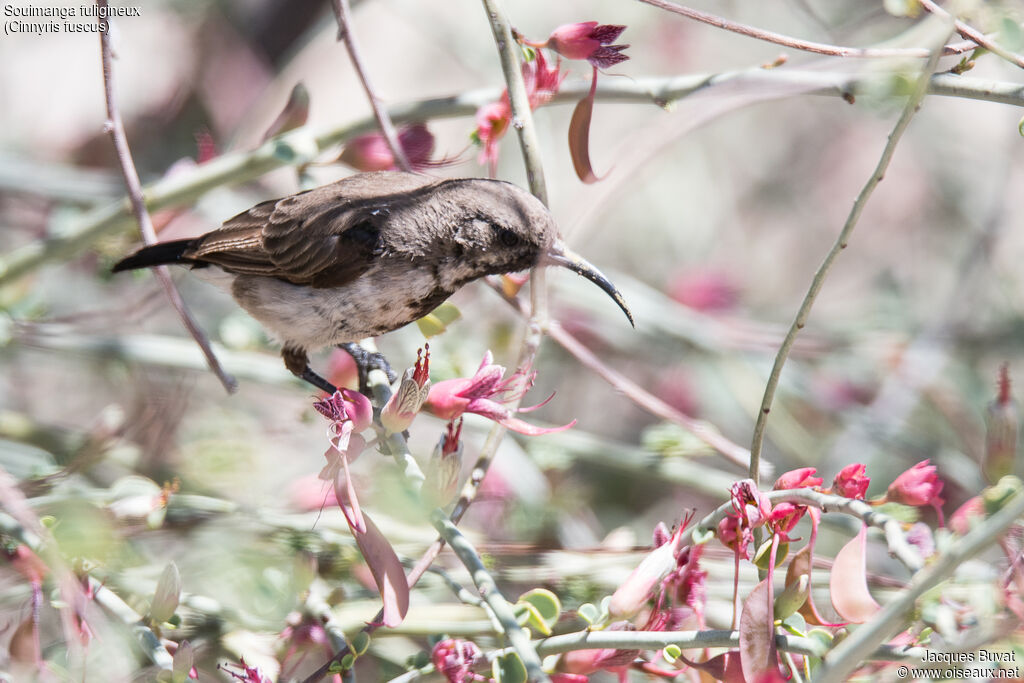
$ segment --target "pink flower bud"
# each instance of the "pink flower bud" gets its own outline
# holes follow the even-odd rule
[[[546,46],[566,58],[586,60],[598,68],[607,68],[628,59],[622,52],[629,45],[611,45],[627,27],[619,25],[600,25],[594,21],[562,25],[553,31],[546,42]]]
[[[408,428],[428,397],[430,387],[429,374],[429,345],[427,345],[426,358],[422,358],[423,350],[418,350],[416,363],[413,368],[407,369],[396,392],[390,398],[381,411],[381,423],[388,432],[393,433],[403,432]]]
[[[479,679],[472,671],[473,663],[482,656],[480,649],[471,641],[453,639],[449,638],[438,642],[434,647],[431,658],[436,670],[451,683],[463,683]]]
[[[836,476],[833,483],[833,492],[837,495],[849,498],[864,499],[870,480],[865,474],[866,468],[864,464],[860,463],[854,463],[842,469]]]
[[[916,464],[911,468],[899,475],[888,488],[886,496],[889,501],[915,506],[926,505],[932,505],[939,506],[944,502],[940,495],[944,484],[936,475],[937,467],[928,464],[930,460],[925,460]]]
[[[993,484],[1005,475],[1013,473],[1016,467],[1020,417],[1018,405],[1010,393],[1010,381],[1008,367],[1005,363],[1000,369],[997,398],[987,406],[985,418],[986,426],[986,445],[982,465],[982,469],[989,483]]]
[[[338,160],[360,171],[367,172],[372,171],[393,170],[397,168],[393,155],[385,137],[379,131],[355,137],[346,144]],[[424,123],[415,123],[397,130],[398,145],[402,148],[413,170],[422,170],[435,165],[431,160],[435,143],[434,138]]]
[[[817,470],[811,466],[790,471],[785,473],[778,478],[773,487],[776,490],[783,490],[814,487],[822,484],[823,480],[819,477],[814,476]]]

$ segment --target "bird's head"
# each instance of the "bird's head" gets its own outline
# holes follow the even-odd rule
[[[634,325],[633,318],[620,292],[598,269],[566,246],[559,236],[556,222],[547,207],[530,193],[515,185],[501,181],[481,179],[461,180],[454,197],[459,203],[463,212],[454,236],[457,259],[474,270],[477,276],[516,272],[539,266],[559,266],[567,268],[596,284],[612,298]]]

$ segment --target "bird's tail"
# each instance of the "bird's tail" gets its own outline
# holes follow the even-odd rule
[[[112,269],[113,273],[141,268],[162,265],[195,262],[184,256],[185,252],[194,245],[195,239],[184,239],[155,244],[143,248],[114,265]]]

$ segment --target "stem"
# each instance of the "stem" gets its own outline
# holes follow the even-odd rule
[[[482,597],[496,617],[507,639],[526,667],[529,681],[551,681],[542,668],[541,661],[528,636],[518,623],[510,605],[501,594],[493,578],[486,569],[480,557],[468,540],[453,523],[439,514],[435,514],[431,520],[436,530],[449,545],[469,572]]]
[[[358,135],[373,131],[376,121],[371,117],[318,131],[303,126],[274,138],[251,151],[226,154],[183,174],[162,178],[144,189],[144,197],[149,211],[191,203],[216,187],[247,182],[279,167],[304,165],[332,146]],[[847,74],[779,69],[767,70],[757,68],[711,74],[693,74],[665,77],[640,77],[631,82],[620,81],[599,85],[595,98],[601,101],[651,103],[663,106],[693,94],[738,81],[755,90],[771,87],[800,85],[798,92],[844,97],[860,88],[886,83],[887,74]],[[30,273],[47,262],[71,257],[105,235],[128,228],[131,224],[131,207],[126,201],[118,201],[90,211],[57,236],[31,242],[0,258],[0,287]],[[393,106],[389,110],[392,120],[401,122],[470,116],[481,106],[500,97],[500,88],[485,88],[451,96],[421,100]],[[928,93],[1024,107],[1024,88],[1019,83],[986,80],[945,73],[932,75]],[[588,92],[590,84],[589,80],[565,82],[551,102],[560,104],[575,103]]]
[[[954,22],[955,29],[961,36],[994,54],[1019,67],[1024,69],[1024,57],[1002,48],[993,41],[988,39],[983,33],[958,19],[954,18],[951,14],[931,0],[918,0],[919,4],[927,11],[934,15]]]
[[[638,0],[641,2],[718,28],[799,50],[825,55],[852,58],[929,58],[933,51],[925,48],[857,48],[832,45],[799,39],[736,22],[696,10],[665,0]],[[972,37],[969,41],[953,45],[947,45],[942,48],[941,55],[959,54],[974,49],[979,43]]]
[[[1015,496],[1004,504],[1001,510],[981,523],[966,535],[952,544],[949,549],[914,576],[908,588],[901,593],[868,622],[859,626],[826,657],[822,668],[815,679],[816,683],[838,683],[849,679],[849,674],[855,670],[870,652],[901,629],[907,622],[912,613],[916,600],[939,583],[948,578],[965,562],[998,540],[1000,536],[1024,514],[1024,492],[1018,491]]]
[[[898,144],[927,92],[929,80],[937,65],[942,50],[935,50],[924,67],[897,122],[892,130],[876,167],[854,202],[847,219],[833,246],[819,267],[776,356],[766,387],[753,434],[749,472],[749,476],[757,484],[759,479],[760,459],[767,422],[783,367],[799,331],[804,328],[817,297],[836,258],[847,247],[854,228],[875,189],[883,178]]]
[[[125,183],[130,203],[144,243],[148,245],[154,244],[157,240],[150,216],[146,208],[141,185],[131,154],[117,102],[115,80],[112,65],[112,54],[109,20],[99,19],[100,26],[107,29],[100,31],[102,65],[107,115],[105,129],[111,136]],[[213,351],[208,339],[189,311],[174,284],[167,267],[159,266],[153,269],[170,302],[187,330],[202,351],[208,366],[229,393],[233,393],[237,388],[237,381],[225,372]],[[97,6],[103,9],[107,7],[107,0],[97,0]]]
[[[391,118],[387,110],[382,106],[371,85],[367,71],[362,61],[354,33],[351,28],[351,16],[349,0],[331,0],[339,28],[338,33],[338,40],[343,40],[357,75],[364,88],[375,118],[391,152],[396,165],[405,172],[412,172],[412,168],[400,143]]]

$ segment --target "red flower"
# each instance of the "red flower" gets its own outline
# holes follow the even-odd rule
[[[531,425],[513,416],[513,411],[502,404],[518,400],[531,388],[536,373],[520,369],[504,380],[505,368],[492,362],[493,358],[489,350],[473,377],[441,381],[431,387],[424,407],[430,413],[440,418],[452,421],[467,412],[481,415],[519,433],[530,435],[537,435],[560,431],[570,428],[575,424],[575,420],[563,426],[554,428],[542,428]],[[545,404],[547,400],[535,406],[518,410],[524,412],[538,408]]]
[[[397,168],[393,155],[385,137],[379,131],[355,137],[346,144],[338,160],[360,171],[366,172],[371,171],[393,170]],[[412,123],[397,130],[398,142],[413,170],[418,171],[441,165],[446,162],[431,161],[435,143],[434,137],[423,123]]]
[[[806,467],[790,471],[780,476],[774,484],[774,490],[782,490],[813,487],[821,485],[824,481],[819,477],[815,477],[816,469],[812,467]]]
[[[842,469],[835,477],[833,483],[833,492],[837,495],[849,498],[864,499],[870,480],[865,474],[866,466],[861,463],[854,463]]]
[[[594,21],[562,25],[553,31],[546,42],[535,47],[548,47],[566,58],[586,60],[597,68],[605,69],[630,58],[620,53],[630,45],[611,45],[627,27],[620,25],[601,25]]]

